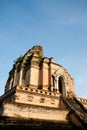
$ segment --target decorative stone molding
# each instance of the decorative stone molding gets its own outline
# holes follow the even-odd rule
[[[56,70],[53,75],[54,77],[54,89],[59,92],[59,84],[58,84],[60,76],[63,80],[63,87],[65,88],[63,88],[65,92],[66,93],[62,93],[66,96],[67,96],[68,82],[68,78],[65,73],[65,70],[63,68],[59,68],[61,69]]]

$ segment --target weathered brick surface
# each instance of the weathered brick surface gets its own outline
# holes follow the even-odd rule
[[[30,119],[28,118],[39,119],[49,120],[58,121],[67,122],[67,119],[66,119],[68,111],[64,110],[60,110],[56,108],[52,108],[39,106],[33,105],[22,104],[16,103],[4,103],[3,106],[3,110],[4,110],[2,114],[2,116],[13,117],[20,117]]]

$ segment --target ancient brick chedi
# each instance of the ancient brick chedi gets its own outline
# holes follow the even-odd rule
[[[75,94],[74,89],[73,79],[72,78],[68,72],[60,65],[54,62],[53,58],[51,58],[43,57],[43,48],[40,46],[34,46],[32,49],[27,52],[24,56],[20,56],[15,63],[12,70],[10,71],[8,80],[5,88],[5,92],[18,85],[21,86],[25,86],[29,88],[45,90],[46,91],[54,91],[62,93],[65,96],[69,93]]]
[[[30,120],[30,119],[35,120],[44,121],[42,122],[48,121],[55,122],[62,122],[69,123],[70,121],[76,126],[82,128],[85,126],[87,119],[87,110],[86,112],[87,106],[87,101],[86,99],[78,98],[75,93],[74,86],[74,82],[72,77],[71,76],[64,67],[56,63],[55,62],[53,58],[50,58],[44,57],[43,49],[42,46],[33,46],[24,56],[20,56],[15,62],[12,69],[9,73],[9,75],[5,88],[5,92],[0,98],[0,104],[1,102],[0,109],[0,115],[1,125],[2,125],[4,121],[4,124],[8,124],[8,121],[6,123],[6,118],[10,122],[15,122],[14,120],[16,119],[16,123],[20,122],[19,121],[17,122],[18,119],[22,121],[25,118],[25,122]],[[28,122],[28,126],[30,124],[32,124]],[[85,116],[85,121],[84,119]]]

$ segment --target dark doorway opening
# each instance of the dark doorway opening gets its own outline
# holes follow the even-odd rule
[[[59,84],[59,91],[62,95],[63,93],[63,81],[62,77],[59,77],[58,86]]]

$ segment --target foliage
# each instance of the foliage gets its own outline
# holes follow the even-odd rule
[[[37,56],[38,54],[39,59],[38,64],[40,64],[42,60],[43,57],[40,51],[36,51]]]
[[[32,54],[31,56],[27,56],[26,60],[24,61],[23,66],[25,68],[29,65],[32,58]]]
[[[20,70],[20,66],[23,61],[24,56],[23,58],[22,54],[17,60],[14,60],[13,68],[17,68],[17,72],[18,71]]]

